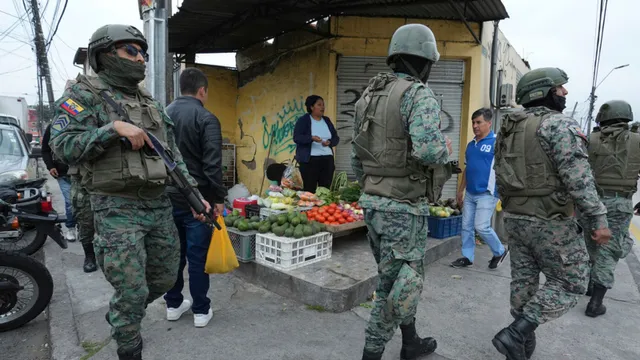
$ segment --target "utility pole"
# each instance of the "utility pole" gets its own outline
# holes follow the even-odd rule
[[[571,114],[571,118],[573,118],[577,107],[578,105],[578,103],[577,100],[574,106],[573,110]]]
[[[167,0],[139,0],[139,11],[144,24],[143,31],[149,46],[148,51],[150,55],[150,59],[147,65],[147,72],[144,84],[147,89],[153,96],[158,101],[165,107],[167,103],[166,85],[167,43],[167,10]]]
[[[39,77],[44,77],[46,86],[49,104],[49,113],[53,110],[55,100],[54,99],[50,68],[48,62],[46,47],[42,27],[41,25],[38,4],[37,0],[30,0],[32,17],[35,35],[34,41],[36,48],[37,61],[39,72]],[[44,119],[44,110],[41,103],[43,117],[40,121],[47,122],[51,119]],[[41,86],[39,86],[40,90]]]
[[[595,93],[596,87],[595,84],[592,88],[590,95],[590,102],[589,109],[587,117],[587,136],[588,138],[591,132],[591,128],[592,118],[593,120],[592,114],[594,109],[594,105],[596,98]]]

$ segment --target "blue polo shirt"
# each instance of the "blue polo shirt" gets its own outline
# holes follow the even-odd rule
[[[493,168],[494,162],[494,148],[496,136],[492,130],[486,137],[479,141],[473,140],[466,146],[465,159],[466,192],[477,195],[488,192],[497,197],[495,173]]]

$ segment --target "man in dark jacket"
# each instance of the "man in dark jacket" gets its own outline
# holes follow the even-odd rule
[[[180,76],[180,87],[182,95],[167,107],[166,112],[175,124],[175,134],[176,142],[191,176],[198,181],[198,190],[210,204],[214,204],[215,217],[223,212],[223,205],[227,192],[222,182],[222,141],[220,121],[203,106],[208,97],[208,81],[203,72],[195,68],[186,68]],[[174,210],[174,220],[179,232],[181,243],[181,263],[176,284],[165,296],[167,307],[167,320],[174,321],[191,308],[194,314],[194,324],[197,328],[206,326],[213,316],[207,294],[209,287],[209,277],[203,270],[212,233],[210,227],[193,218],[189,205],[176,188],[168,187],[167,191],[171,199]],[[189,284],[193,303],[183,298],[182,291],[184,284],[182,273],[188,259]]]
[[[71,199],[71,182],[67,173],[69,169],[68,166],[54,158],[49,142],[50,138],[50,129],[51,125],[48,125],[45,130],[42,140],[42,156],[49,173],[57,180],[64,198],[65,206],[65,211],[67,219],[65,223],[67,229],[65,236],[69,242],[74,242],[76,239],[76,222],[73,215]]]

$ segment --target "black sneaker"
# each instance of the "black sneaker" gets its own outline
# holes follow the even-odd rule
[[[502,264],[507,255],[508,255],[509,251],[508,249],[505,249],[504,253],[500,256],[493,256],[489,263],[489,269],[495,270],[496,269]]]
[[[451,263],[451,266],[455,268],[464,268],[473,266],[473,264],[469,259],[465,257],[462,257],[458,259]]]

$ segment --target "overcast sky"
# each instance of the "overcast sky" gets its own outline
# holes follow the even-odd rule
[[[586,116],[592,79],[592,71],[598,0],[540,0],[536,1],[502,0],[511,18],[501,21],[500,27],[517,52],[531,63],[532,68],[550,66],[560,67],[569,74],[567,107],[571,110],[577,101],[576,119]],[[55,98],[60,97],[66,79],[75,77],[80,70],[72,65],[72,60],[77,48],[86,46],[89,38],[98,26],[109,23],[133,24],[142,30],[142,22],[139,17],[136,0],[69,0],[67,8],[51,47],[49,55]],[[615,0],[609,2],[598,82],[602,80],[613,67],[626,64],[631,66],[613,72],[598,88],[596,92],[598,97],[594,114],[602,102],[612,99],[622,99],[630,102],[638,117],[640,113],[640,98],[637,93],[640,82],[640,61],[634,61],[640,54],[636,38],[630,31],[635,28],[634,18],[640,11],[640,1],[628,0]],[[33,33],[27,21],[21,22],[17,18],[23,17],[25,12],[21,0],[2,0],[0,6],[0,95],[24,96],[29,104],[37,103],[37,91],[35,54],[30,43]],[[50,37],[54,14],[58,6],[56,20],[62,11],[64,0],[40,0],[45,37]],[[198,56],[197,61],[228,66],[236,66],[233,54],[219,55]],[[174,0],[174,8],[182,1]],[[6,31],[17,25],[12,31]]]

